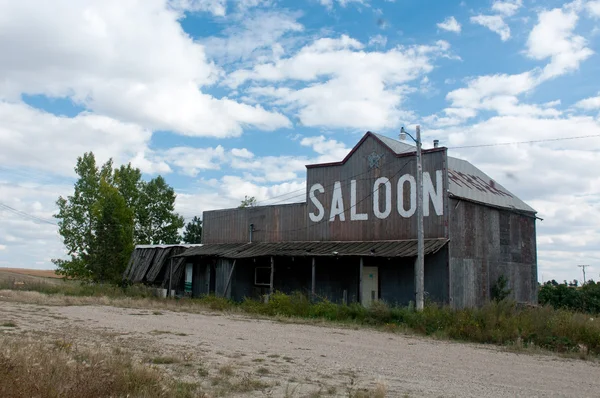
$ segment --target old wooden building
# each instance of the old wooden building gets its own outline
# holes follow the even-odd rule
[[[369,131],[342,161],[333,163],[307,165],[306,202],[290,204],[209,211],[203,213],[203,246],[190,248],[175,258],[188,264],[194,295],[213,293],[237,300],[266,294],[274,290],[286,292],[300,291],[316,298],[325,298],[337,302],[360,302],[366,306],[374,300],[383,300],[392,304],[406,305],[415,299],[414,264],[417,252],[416,229],[416,160],[414,147]],[[448,156],[446,147],[423,150],[423,186],[425,250],[425,290],[427,299],[457,307],[478,306],[489,300],[491,287],[501,274],[507,278],[514,300],[525,302],[535,302],[537,282],[535,211],[522,201],[469,162]]]

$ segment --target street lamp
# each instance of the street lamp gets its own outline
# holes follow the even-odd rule
[[[400,133],[400,140],[405,140],[407,135],[416,143],[417,171],[416,179],[417,191],[417,229],[418,251],[415,266],[415,279],[416,301],[416,310],[419,311],[423,310],[424,306],[424,245],[423,210],[423,195],[422,172],[422,158],[421,147],[422,145],[420,131],[420,126],[416,126],[416,139],[402,127]]]

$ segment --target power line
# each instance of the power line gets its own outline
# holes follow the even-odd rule
[[[48,224],[55,226],[57,226],[57,223],[53,222],[53,221],[36,216],[14,208],[3,203],[0,203],[0,208],[2,208],[11,212],[19,216],[31,219],[32,220]]]
[[[464,146],[446,147],[449,149],[456,149],[473,148],[486,147],[503,146],[523,144],[550,142],[570,140],[590,138],[600,137],[600,134],[593,135],[589,135],[570,137],[563,137],[551,139],[545,139],[525,141],[514,142],[498,143],[490,144],[470,145]]]

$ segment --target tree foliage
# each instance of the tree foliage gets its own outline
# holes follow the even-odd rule
[[[197,244],[201,243],[202,231],[202,221],[199,217],[195,216],[185,227],[183,235],[183,242],[190,244]]]
[[[74,194],[65,198],[61,197],[57,200],[58,212],[55,216],[58,220],[59,232],[63,239],[69,260],[61,259],[53,260],[58,269],[58,273],[68,277],[98,281],[116,281],[120,279],[135,244],[160,244],[179,243],[181,239],[178,230],[184,226],[183,218],[175,213],[174,206],[176,196],[174,190],[159,176],[147,182],[142,180],[140,170],[128,164],[113,170],[112,159],[99,168],[92,151],[77,159],[75,170],[78,177],[74,185]]]
[[[257,201],[255,197],[253,196],[251,197],[245,196],[244,200],[242,200],[240,205],[237,207],[240,208],[253,207],[257,206]]]
[[[169,186],[161,175],[142,185],[137,206],[136,231],[135,240],[142,244],[174,244],[182,241],[178,230],[184,227],[184,219],[176,213],[174,208],[176,196],[174,189]]]
[[[577,288],[573,283],[569,284],[567,282],[560,284],[554,280],[544,283],[539,290],[538,299],[540,304],[553,306],[555,308],[559,308],[589,313],[600,314],[600,283],[596,283],[592,280]]]
[[[134,246],[133,241],[134,219],[132,209],[128,207],[126,201],[116,188],[103,179],[100,184],[100,195],[98,200],[93,206],[93,228],[95,233],[90,253],[88,266],[92,280],[97,281],[119,282],[124,271]]]

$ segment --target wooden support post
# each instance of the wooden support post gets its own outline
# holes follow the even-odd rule
[[[363,302],[363,263],[363,257],[360,257],[359,272],[359,286],[358,293],[359,297],[358,298],[358,302],[364,305]]]
[[[274,258],[275,257],[271,256],[271,265],[270,284],[270,294],[271,296],[274,292],[274,279],[275,265]]]
[[[228,288],[229,288],[231,282],[237,259],[234,259],[232,266],[227,282],[223,293],[223,297],[227,297]]]
[[[314,300],[315,300],[315,296],[316,292],[315,293],[316,287],[316,261],[315,257],[312,257],[312,275],[311,294],[311,299]]]
[[[170,269],[169,282],[169,286],[168,293],[169,297],[172,297],[172,285],[173,267],[173,259],[171,256],[170,261]]]

